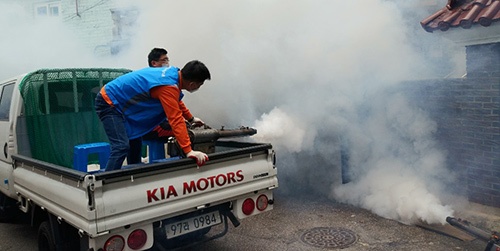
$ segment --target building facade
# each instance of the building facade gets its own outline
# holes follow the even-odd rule
[[[450,151],[449,163],[451,168],[459,174],[459,179],[457,187],[464,187],[470,201],[492,206],[500,207],[500,56],[500,0],[449,0],[445,6],[421,22],[422,27],[427,31],[451,40],[465,47],[466,55],[466,74],[463,78],[428,81],[417,83],[411,83],[412,93],[417,93],[414,99],[418,105],[429,111],[439,125],[440,142]]]
[[[56,0],[52,1],[34,0],[26,0],[24,1],[15,1],[16,4],[22,5],[26,12],[30,14],[35,21],[43,19],[50,19],[61,22],[71,30],[75,32],[77,36],[87,48],[92,49],[96,55],[107,55],[116,54],[128,46],[135,27],[135,23],[138,16],[138,10],[133,7],[123,7],[110,0]],[[14,1],[1,0],[5,3],[11,3]]]

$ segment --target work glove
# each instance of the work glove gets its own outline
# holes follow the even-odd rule
[[[189,121],[191,123],[192,127],[200,127],[204,125],[205,124],[200,118],[194,117]]]
[[[191,150],[191,151],[187,153],[187,157],[191,158],[196,160],[198,166],[201,166],[205,164],[205,162],[209,160],[208,155],[200,151],[195,151]]]

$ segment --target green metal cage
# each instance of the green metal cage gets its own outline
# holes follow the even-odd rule
[[[97,94],[106,83],[132,70],[127,69],[85,68],[73,68],[71,69],[42,69],[27,74],[19,85],[19,89],[24,102],[23,111],[29,143],[30,151],[33,158],[70,168],[73,168],[73,149],[75,145],[97,142],[109,142],[95,111],[94,101]],[[90,159],[95,159],[95,156],[90,156]]]

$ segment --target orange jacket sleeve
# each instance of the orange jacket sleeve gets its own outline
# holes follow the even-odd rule
[[[193,118],[193,116],[190,112],[190,111],[185,105],[183,101],[182,100],[179,102],[179,106],[183,114],[183,117],[187,120],[191,120],[189,119]]]
[[[192,115],[182,101],[179,102],[180,92],[177,86],[159,86],[154,88],[150,92],[152,97],[160,100],[165,113],[170,124],[174,135],[178,143],[185,153],[187,153],[192,150],[190,139],[188,135],[185,120],[185,109],[190,117]]]

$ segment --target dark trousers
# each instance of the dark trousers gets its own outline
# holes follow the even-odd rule
[[[128,164],[134,164],[141,163],[142,138],[129,140],[126,130],[125,121],[123,114],[113,107],[106,103],[99,92],[96,98],[95,105],[96,112],[103,125],[105,131],[109,139],[111,148],[110,157],[107,163],[105,171],[108,171],[120,169],[126,157]]]

